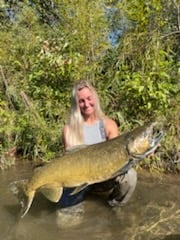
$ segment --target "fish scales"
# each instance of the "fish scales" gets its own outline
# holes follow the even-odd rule
[[[124,147],[114,148],[113,147],[113,141],[111,141],[112,144],[108,144],[105,142],[98,144],[98,150],[96,145],[89,146],[82,150],[76,152],[72,154],[68,154],[56,159],[42,168],[37,171],[31,179],[30,183],[37,183],[35,184],[30,184],[32,189],[38,188],[42,186],[42,178],[45,185],[52,182],[58,182],[59,178],[63,179],[62,180],[62,187],[64,185],[67,187],[72,187],[77,186],[83,182],[86,182],[90,184],[105,180],[109,178],[109,176],[119,169],[119,167],[123,166],[128,157],[127,151]],[[48,175],[45,173],[48,172]],[[101,175],[98,173],[101,172]],[[60,183],[59,186],[61,187]]]

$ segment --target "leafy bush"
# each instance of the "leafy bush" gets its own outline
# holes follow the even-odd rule
[[[15,146],[22,151],[23,156],[33,159],[40,158],[46,161],[63,152],[62,130],[70,102],[70,96],[72,87],[75,82],[85,78],[91,81],[98,91],[104,111],[117,122],[121,133],[129,130],[135,126],[151,119],[156,119],[163,121],[166,131],[166,136],[159,153],[148,161],[148,166],[166,169],[179,169],[178,161],[179,143],[179,97],[179,67],[178,63],[179,55],[179,30],[177,25],[178,11],[174,1],[134,1],[129,0],[117,1],[95,1],[81,0],[68,2],[53,1],[53,5],[43,1],[4,1],[0,13],[0,18],[3,24],[0,23],[0,73],[2,81],[0,83],[0,136],[1,142],[0,146],[1,156],[0,166],[11,165],[6,153]],[[111,29],[111,36],[116,36],[111,45],[109,39]]]

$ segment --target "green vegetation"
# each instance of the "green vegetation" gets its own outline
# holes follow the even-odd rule
[[[178,16],[180,5],[179,0],[140,0],[118,0],[114,1],[88,0],[54,0],[49,1],[27,0],[18,1],[0,0],[0,129],[0,165],[2,169],[14,163],[9,154],[14,147],[20,151],[23,157],[47,161],[62,153],[63,149],[62,138],[62,130],[69,107],[71,90],[74,83],[81,79],[89,79],[98,90],[105,113],[117,121],[121,133],[130,129],[148,120],[155,119],[163,123],[166,134],[161,146],[156,155],[145,162],[142,167],[175,172],[179,171],[180,146],[179,141],[180,102],[179,89],[179,56],[180,24]],[[111,43],[109,39],[110,34],[114,36]]]

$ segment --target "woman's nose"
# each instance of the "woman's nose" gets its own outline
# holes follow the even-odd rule
[[[84,106],[87,106],[85,107],[89,106],[89,104],[88,100],[85,100],[84,102]]]

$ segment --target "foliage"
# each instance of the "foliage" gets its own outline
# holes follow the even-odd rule
[[[158,159],[162,158],[170,164],[165,164],[174,168],[173,158],[177,157],[179,151],[178,136],[179,132],[173,131],[174,128],[178,129],[175,119],[179,114],[178,106],[179,82],[179,75],[178,49],[175,43],[178,38],[180,26],[176,24],[178,20],[178,7],[172,3],[167,5],[166,2],[160,1],[145,1],[141,1],[140,5],[138,1],[120,1],[117,7],[123,12],[123,16],[126,20],[126,30],[122,33],[118,43],[105,57],[100,63],[102,75],[99,76],[107,82],[97,85],[102,89],[101,92],[106,100],[106,111],[111,108],[110,113],[119,123],[121,131],[127,130],[127,126],[130,128],[136,124],[153,119],[163,120],[165,126],[170,125],[170,130],[166,128],[167,133],[166,140],[164,144],[165,148],[166,158],[163,154]],[[154,157],[149,166],[153,166],[157,159]],[[173,137],[174,141],[171,141]]]
[[[158,119],[163,120],[167,133],[159,158],[152,158],[151,166],[156,163],[160,167],[165,168],[160,159],[162,158],[173,166],[179,150],[178,141],[178,123],[179,111],[178,107],[179,97],[179,45],[180,25],[178,15],[179,6],[178,1],[155,0],[151,1],[125,0],[118,1],[82,0],[55,0],[47,1],[31,0],[13,1],[9,0],[1,1],[0,18],[0,96],[1,100],[0,109],[0,144],[1,158],[3,162],[7,151],[15,146],[22,151],[23,155],[34,159],[40,158],[46,161],[59,154],[63,151],[62,138],[61,134],[69,107],[71,90],[74,83],[80,79],[86,78],[91,81],[98,91],[103,107],[107,115],[115,119],[119,126],[120,132],[126,131],[139,124],[150,119]]]
[[[113,109],[114,112],[121,111],[130,122],[133,119],[137,119],[144,116],[144,120],[149,119],[150,115],[154,117],[160,114],[163,115],[169,106],[171,97],[178,93],[178,89],[177,85],[178,81],[178,63],[176,60],[176,53],[173,52],[174,37],[165,40],[165,34],[171,34],[173,30],[171,29],[167,32],[167,21],[168,13],[166,9],[166,16],[163,7],[166,7],[159,1],[154,1],[151,4],[147,1],[142,1],[142,5],[136,1],[120,1],[119,8],[124,10],[123,17],[126,13],[126,19],[129,19],[128,26],[125,35],[119,39],[119,44],[105,57],[104,62],[99,64],[102,66],[103,78],[106,77],[106,84],[108,87],[108,91],[112,92],[114,101],[117,101],[114,105],[118,107],[118,109]],[[168,10],[171,11],[172,7]]]

